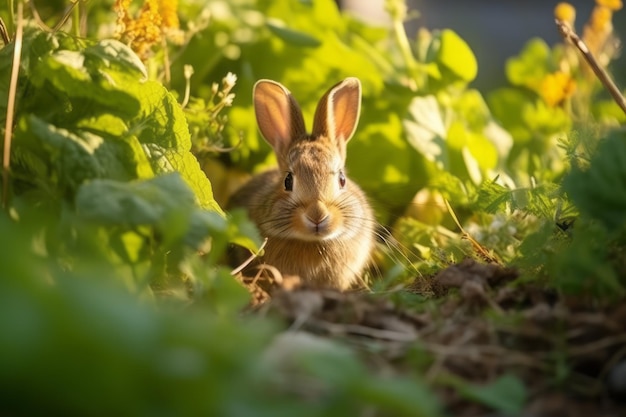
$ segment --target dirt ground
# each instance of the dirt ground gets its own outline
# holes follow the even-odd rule
[[[496,265],[466,260],[441,271],[432,277],[416,279],[411,286],[383,294],[307,289],[287,280],[270,289],[248,282],[250,288],[256,296],[256,312],[278,315],[292,328],[343,341],[358,349],[369,365],[380,372],[418,372],[438,394],[448,413],[455,416],[504,416],[460,394],[450,381],[484,385],[505,374],[513,374],[525,383],[528,398],[523,417],[611,417],[626,416],[626,300],[603,305],[584,297],[567,297],[537,284],[519,283],[517,271]],[[414,361],[416,348],[421,352],[422,361]]]

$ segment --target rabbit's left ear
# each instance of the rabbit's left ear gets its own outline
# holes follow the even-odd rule
[[[361,85],[359,80],[354,77],[349,77],[334,86],[320,99],[315,114],[312,134],[315,136],[320,135],[324,135],[336,142],[340,149],[343,157],[345,158],[345,145],[355,132],[360,113],[361,99]]]

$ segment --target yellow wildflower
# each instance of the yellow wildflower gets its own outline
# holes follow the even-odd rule
[[[606,7],[602,6],[596,6],[593,10],[590,19],[589,24],[594,32],[601,33],[612,27],[612,10]]]
[[[128,9],[130,5],[131,0],[116,0],[113,6],[113,10],[117,13],[117,21],[118,29],[122,31],[124,30],[124,27],[118,27],[124,25],[128,17]]]
[[[114,9],[117,13],[118,17],[118,37],[125,42],[143,59],[147,58],[153,45],[158,44],[162,38],[162,30],[161,32],[162,19],[159,10],[158,0],[144,0],[143,5],[139,11],[136,18],[131,17],[129,11],[131,0],[116,0],[114,4]]]
[[[162,20],[162,28],[163,34],[168,41],[177,45],[182,45],[185,40],[184,32],[180,28],[180,22],[177,14],[178,0],[160,0],[160,13]]]
[[[539,90],[539,94],[546,103],[547,104],[552,107],[556,106],[572,96],[576,88],[576,84],[573,78],[568,74],[562,71],[547,74],[543,79]]]
[[[567,22],[572,27],[575,20],[576,13],[576,9],[569,3],[565,2],[560,2],[562,3],[558,3],[554,10],[554,14],[556,19]]]
[[[584,26],[582,39],[588,47],[590,52],[598,59],[603,60],[601,56],[613,31],[612,16],[613,18],[613,11],[609,8],[599,4],[594,7],[594,8],[587,24]]]
[[[164,28],[179,29],[179,19],[177,13],[178,4],[178,0],[159,0],[159,10],[162,20],[162,27]]]
[[[611,11],[615,11],[620,10],[623,6],[622,1],[620,0],[596,0],[596,4],[599,6],[605,7],[611,10]]]

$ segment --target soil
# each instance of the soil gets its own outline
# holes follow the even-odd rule
[[[528,398],[522,417],[611,417],[626,416],[626,299],[603,304],[591,298],[567,296],[539,284],[522,282],[516,270],[469,259],[441,271],[431,278],[419,277],[408,287],[381,294],[312,289],[301,286],[297,279],[288,277],[270,285],[248,281],[248,286],[255,295],[255,309],[258,313],[279,315],[290,328],[342,341],[355,348],[376,372],[419,373],[438,394],[448,413],[454,416],[504,416],[460,393],[450,381],[460,381],[478,386],[487,384],[506,374],[513,374],[525,384]]]

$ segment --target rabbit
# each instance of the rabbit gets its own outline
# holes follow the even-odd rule
[[[279,83],[271,80],[260,80],[254,85],[253,98],[256,120],[261,134],[272,147],[276,155],[279,168],[256,175],[233,195],[229,205],[247,208],[249,216],[256,224],[263,237],[268,239],[262,255],[256,264],[263,263],[276,267],[282,274],[299,276],[303,284],[314,287],[327,287],[343,290],[349,289],[357,283],[362,283],[361,274],[369,263],[375,243],[374,214],[363,191],[347,177],[345,171],[346,145],[355,132],[360,113],[361,85],[357,78],[350,77],[330,88],[320,100],[315,113],[312,134],[307,133],[301,109],[289,90]]]

